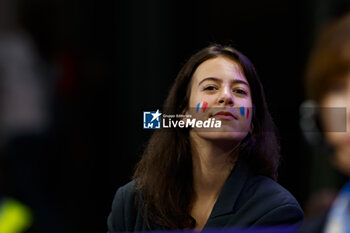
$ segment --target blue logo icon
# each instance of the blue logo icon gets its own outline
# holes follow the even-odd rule
[[[161,114],[158,109],[156,112],[151,112],[149,111],[143,112],[143,128],[146,129],[160,129],[161,123],[160,118]]]

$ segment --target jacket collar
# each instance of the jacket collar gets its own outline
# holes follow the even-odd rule
[[[241,159],[239,159],[236,164],[234,168],[227,179],[215,204],[208,220],[208,221],[213,218],[224,215],[228,214],[233,213],[233,209],[237,200],[246,181],[250,175],[251,171],[246,163]]]
[[[228,214],[232,214],[237,200],[248,178],[252,173],[250,169],[244,160],[239,158],[235,166],[231,172],[224,185],[218,198],[208,219],[206,224],[203,229],[210,227],[211,223],[211,219]],[[151,224],[151,230],[169,230],[164,227],[160,226],[156,224]]]

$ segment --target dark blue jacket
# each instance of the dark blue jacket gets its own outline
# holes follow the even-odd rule
[[[215,204],[204,229],[226,227],[246,227],[267,226],[287,224],[298,227],[302,224],[303,218],[303,212],[295,198],[285,189],[273,180],[267,177],[254,174],[244,162],[237,163],[224,185],[219,197]],[[148,228],[146,222],[141,213],[141,199],[135,206],[135,196],[137,195],[135,189],[135,181],[132,181],[117,190],[112,206],[112,210],[107,221],[109,232],[139,231],[156,230],[167,230],[163,227],[151,223],[151,229]]]

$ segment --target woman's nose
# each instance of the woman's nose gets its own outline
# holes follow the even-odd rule
[[[224,88],[220,94],[218,101],[219,105],[227,105],[232,106],[234,105],[233,96],[233,95],[230,88]]]

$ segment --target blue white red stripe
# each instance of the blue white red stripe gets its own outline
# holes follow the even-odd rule
[[[205,101],[201,101],[203,102],[200,102],[197,104],[196,113],[198,113],[199,109],[202,109],[202,112],[205,112],[206,109],[208,105],[209,104]]]

